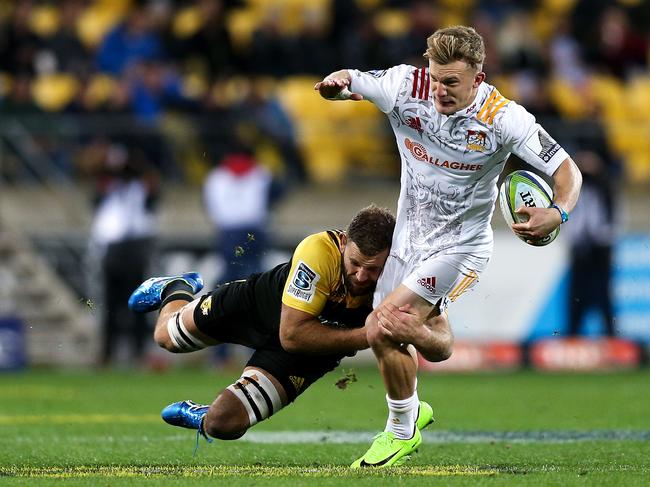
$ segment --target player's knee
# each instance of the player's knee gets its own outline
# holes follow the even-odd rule
[[[394,342],[384,333],[380,330],[378,319],[375,312],[373,312],[367,317],[366,321],[367,337],[368,343],[373,350],[377,350],[377,349],[392,345]]]
[[[219,416],[229,410],[228,418],[224,418],[221,424],[226,432],[241,432],[268,418],[283,408],[284,404],[279,391],[266,373],[259,369],[247,369],[235,383],[228,386],[226,391],[220,395],[215,404],[219,411]]]
[[[449,333],[439,336],[435,343],[426,351],[421,350],[421,352],[426,359],[431,362],[442,362],[452,357],[454,341],[452,333]]]
[[[249,427],[248,418],[232,408],[220,406],[216,406],[209,409],[204,419],[203,427],[205,432],[211,437],[224,440],[232,440],[237,439],[244,435]]]
[[[433,358],[435,362],[440,362],[444,361],[448,359],[452,356],[453,350],[453,340],[448,341],[440,343],[440,345],[435,349]]]
[[[167,331],[166,324],[162,326],[157,325],[154,331],[154,340],[156,344],[162,348],[171,352],[175,351],[173,343],[171,340]]]
[[[173,353],[186,353],[196,351],[207,347],[208,345],[189,331],[183,317],[183,307],[169,315],[162,315],[160,316],[154,332],[154,341],[161,347]]]

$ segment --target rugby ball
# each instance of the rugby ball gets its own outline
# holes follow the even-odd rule
[[[515,211],[522,206],[546,208],[550,206],[553,196],[553,192],[546,182],[538,176],[531,172],[523,170],[518,170],[508,175],[501,184],[499,191],[499,201],[501,210],[505,220],[509,226],[515,223],[521,223],[527,221],[527,215],[516,215]],[[549,244],[556,238],[560,230],[559,225],[552,233],[541,239],[531,242],[526,241],[526,239],[519,237],[522,240],[534,246],[544,246]]]

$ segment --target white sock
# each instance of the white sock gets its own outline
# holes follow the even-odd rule
[[[418,421],[417,420],[419,412],[419,399],[417,389],[417,378],[416,381],[414,394],[412,397],[415,406],[412,413],[413,415],[413,419],[414,423]]]
[[[401,439],[409,439],[413,437],[415,425],[415,416],[417,412],[418,403],[417,398],[417,392],[414,395],[406,399],[400,400],[394,400],[386,396],[389,412],[388,419],[386,424],[385,431],[393,432],[396,438]]]

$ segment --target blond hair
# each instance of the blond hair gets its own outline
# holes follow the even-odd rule
[[[472,27],[462,26],[453,26],[437,30],[427,40],[427,49],[423,57],[432,60],[437,64],[444,65],[460,60],[465,62],[477,70],[481,70],[485,57],[485,48],[482,36],[475,31]]]

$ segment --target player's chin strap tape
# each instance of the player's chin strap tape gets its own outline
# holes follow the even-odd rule
[[[185,326],[181,317],[181,314],[184,308],[181,308],[172,315],[168,321],[167,326],[168,334],[172,341],[177,352],[184,353],[196,351],[207,347],[208,345],[199,339],[190,334]]]
[[[269,417],[282,408],[281,399],[273,383],[262,373],[258,370],[246,370],[236,382],[227,387],[243,404],[248,414],[251,426]]]

